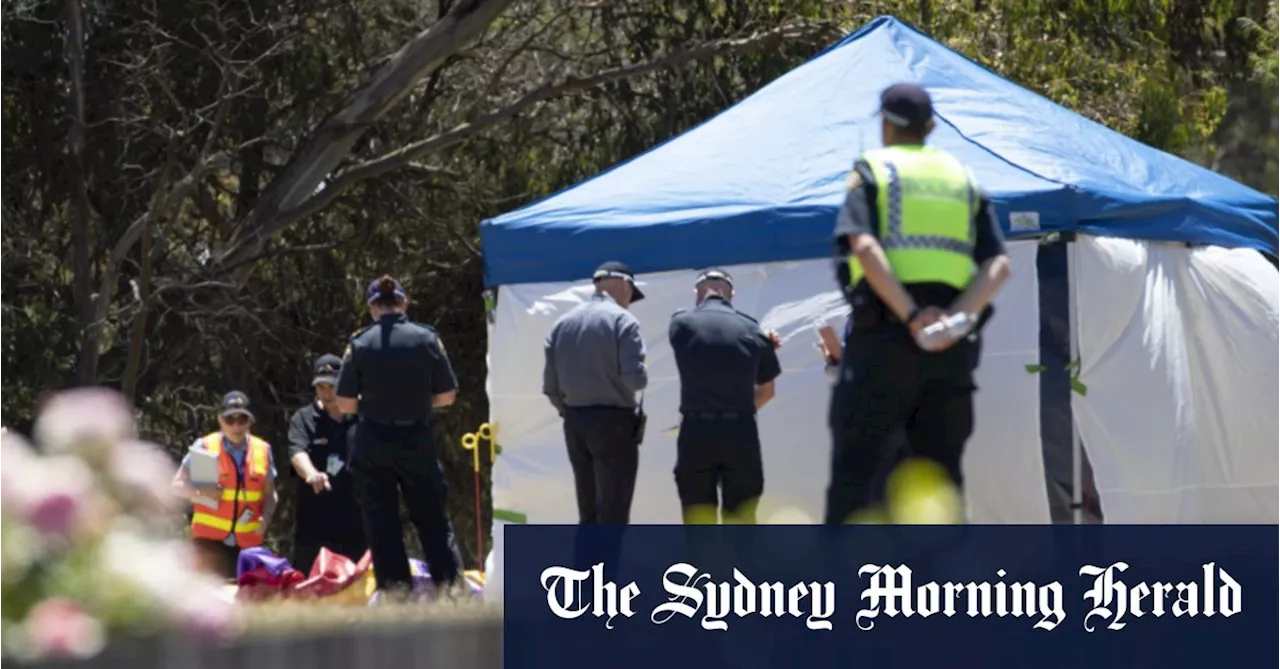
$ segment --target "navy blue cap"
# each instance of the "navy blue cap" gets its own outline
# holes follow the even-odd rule
[[[881,116],[895,126],[912,130],[922,130],[933,116],[933,110],[931,98],[926,90],[917,84],[904,82],[893,85],[882,91],[880,112]]]
[[[314,364],[314,370],[313,386],[323,384],[336,385],[342,364],[342,359],[335,355],[331,354],[327,354],[320,357]]]
[[[250,405],[248,397],[246,394],[240,391],[231,391],[222,398],[220,413],[221,417],[226,417],[234,415],[244,415],[252,419],[253,415],[249,409]]]
[[[731,275],[725,270],[717,268],[713,268],[703,271],[697,278],[695,285],[711,280],[717,280],[725,282],[732,288],[734,284]]]
[[[632,286],[632,303],[637,302],[645,298],[644,293],[640,290],[639,285],[635,280],[634,274],[626,264],[616,261],[610,261],[604,263],[597,268],[593,275],[593,282],[609,278],[617,278],[626,280]]]
[[[381,289],[380,285],[384,279],[390,279],[394,286],[393,293],[395,298],[402,299],[407,299],[407,295],[399,281],[388,276],[384,276],[371,282],[368,287],[367,292],[367,301],[370,305],[382,298]]]

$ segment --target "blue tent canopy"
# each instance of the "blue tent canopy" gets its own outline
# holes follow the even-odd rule
[[[969,163],[995,202],[1006,234],[1013,237],[1056,231],[1078,231],[1107,236],[1252,248],[1277,255],[1277,200],[1217,174],[1123,136],[1008,81],[891,17],[881,17],[707,122],[607,172],[522,209],[481,223],[487,286],[585,279],[603,260],[622,260],[637,273],[829,257],[834,217],[843,200],[848,172],[858,154],[880,145],[877,109],[880,91],[899,80],[918,81],[931,92],[939,125],[928,141]]]

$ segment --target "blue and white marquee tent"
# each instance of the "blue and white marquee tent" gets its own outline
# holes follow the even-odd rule
[[[892,82],[916,80],[929,90],[938,109],[939,127],[929,141],[970,163],[1005,213],[1030,211],[1036,217],[1016,220],[1010,235],[1056,230],[1149,241],[1177,241],[1277,252],[1277,201],[1210,171],[1125,137],[1002,78],[892,18],[879,18],[803,65],[697,128],[583,183],[482,225],[486,276],[489,285],[575,280],[588,276],[601,259],[625,250],[636,272],[657,272],[728,263],[762,263],[828,257],[833,215],[843,198],[845,178],[855,156],[879,142],[876,112],[880,91]]]
[[[649,298],[635,306],[650,349],[650,436],[644,447],[633,522],[678,522],[671,471],[674,447],[678,385],[665,337],[669,313],[692,302],[692,278],[697,268],[728,265],[739,283],[736,304],[785,336],[778,398],[759,416],[766,453],[766,500],[789,513],[820,518],[829,444],[824,420],[829,384],[812,344],[816,323],[838,321],[844,312],[831,269],[830,235],[849,169],[861,151],[879,146],[878,95],[882,89],[903,79],[922,83],[933,96],[939,125],[929,141],[971,165],[999,209],[1015,265],[1015,277],[997,304],[981,368],[977,426],[966,463],[971,514],[978,522],[1070,521],[1072,443],[1081,442],[1089,455],[1109,522],[1277,521],[1277,273],[1260,253],[1277,254],[1277,200],[1125,137],[1000,77],[894,18],[881,17],[711,120],[627,162],[532,205],[481,224],[487,283],[500,291],[490,345],[489,395],[505,452],[495,471],[495,503],[538,522],[576,521],[572,484],[557,417],[540,394],[542,336],[556,317],[586,298],[591,270],[605,259],[623,260],[646,280]]]

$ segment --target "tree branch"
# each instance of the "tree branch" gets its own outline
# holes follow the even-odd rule
[[[447,58],[482,34],[492,22],[513,0],[464,0],[454,5],[444,17],[409,42],[339,109],[319,126],[295,153],[288,166],[271,183],[259,199],[218,262],[221,267],[236,267],[259,252],[266,240],[296,218],[281,217],[280,213],[296,208],[310,198],[345,157],[368,128],[390,110],[422,80],[442,65]]]
[[[94,304],[93,320],[84,327],[79,364],[79,378],[91,380],[96,377],[99,354],[98,347],[101,330],[106,321],[117,283],[117,278],[121,265],[134,245],[154,221],[162,221],[175,213],[191,191],[208,172],[226,170],[230,164],[230,155],[225,152],[220,152],[199,163],[184,177],[169,188],[165,188],[165,177],[161,176],[161,186],[150,210],[133,221],[116,242],[101,276],[99,288]]]
[[[834,27],[824,24],[793,24],[743,38],[715,40],[688,49],[672,52],[652,60],[602,71],[587,77],[570,76],[557,83],[548,82],[530,91],[509,105],[461,124],[448,131],[418,141],[346,169],[325,184],[321,190],[291,209],[280,211],[270,223],[273,231],[319,212],[336,200],[345,189],[357,183],[378,177],[411,164],[426,154],[456,145],[542,102],[572,94],[608,83],[661,69],[680,66],[705,57],[743,54],[778,46],[787,40],[825,38],[839,33]]]

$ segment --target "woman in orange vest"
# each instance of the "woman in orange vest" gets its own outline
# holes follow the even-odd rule
[[[220,431],[211,433],[197,440],[183,460],[174,480],[174,487],[180,495],[192,502],[191,537],[203,564],[211,571],[229,579],[236,578],[236,564],[241,550],[261,546],[277,502],[275,486],[276,473],[270,444],[249,433],[253,420],[247,396],[239,391],[232,391],[223,397],[219,419]]]

